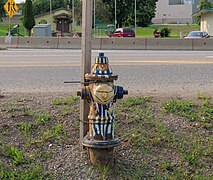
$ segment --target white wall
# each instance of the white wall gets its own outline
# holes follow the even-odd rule
[[[157,5],[155,18],[153,18],[153,23],[158,23],[156,22],[163,23],[192,23],[192,6],[191,4],[173,5],[169,5],[169,0],[159,0],[156,5]]]
[[[213,13],[209,13],[202,15],[201,20],[201,31],[204,31],[209,32],[207,33],[211,36],[213,36]]]

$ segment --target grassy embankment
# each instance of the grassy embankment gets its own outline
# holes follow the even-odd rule
[[[151,25],[151,26],[143,28],[138,27],[136,31],[138,39],[139,38],[153,38],[153,33],[154,29],[156,29],[161,30],[161,29],[166,27],[170,29],[171,29],[171,37],[179,37],[181,31],[182,33],[183,31],[183,35],[187,35],[188,33],[189,32],[193,30],[199,30],[199,26],[197,25]],[[6,24],[0,23],[0,36],[5,36],[7,32],[8,26],[8,24]],[[105,29],[96,29],[96,36],[106,36]],[[26,35],[26,31],[25,31],[23,26],[21,24],[20,26],[20,34],[25,35]],[[81,31],[81,27],[77,27],[76,25],[75,30],[79,32]],[[16,24],[12,24],[11,27],[12,27]],[[103,25],[99,25],[102,26],[103,28]],[[97,26],[98,28],[98,25]]]

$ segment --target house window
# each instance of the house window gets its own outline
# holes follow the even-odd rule
[[[44,19],[43,19],[38,23],[41,24],[47,24],[47,21]]]
[[[174,5],[187,4],[194,4],[194,0],[169,0],[169,5]]]
[[[183,0],[169,0],[169,5],[176,5],[183,4]]]

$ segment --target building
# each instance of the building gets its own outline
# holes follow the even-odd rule
[[[50,12],[48,12],[35,16],[36,25],[37,24],[51,24],[52,26],[52,30],[55,31],[59,31],[63,34],[69,33],[71,30],[71,25],[72,19],[71,21],[72,16],[71,11],[70,9],[62,8],[58,8],[60,9],[53,10],[51,15]]]
[[[194,14],[197,10],[197,8],[199,4],[200,0],[158,0],[157,4],[156,12],[155,16],[152,21],[155,24],[194,24],[195,22],[194,17],[191,15]]]
[[[211,36],[213,36],[213,8],[205,8],[199,11],[192,15],[195,16],[200,16],[201,18],[201,23],[200,30],[202,31],[209,32],[207,33]]]

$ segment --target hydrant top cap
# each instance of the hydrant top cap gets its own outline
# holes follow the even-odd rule
[[[95,58],[95,63],[98,64],[105,64],[109,63],[108,58],[109,57],[104,56],[104,53],[99,53],[99,56]]]

